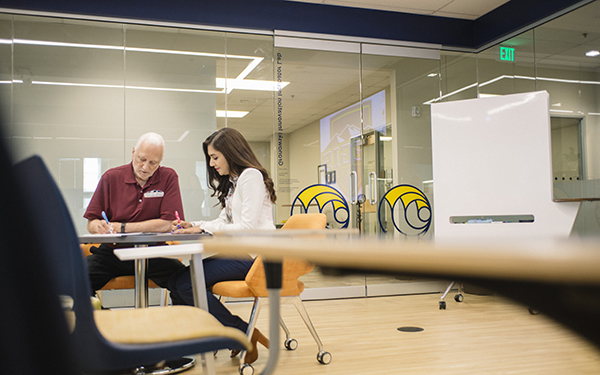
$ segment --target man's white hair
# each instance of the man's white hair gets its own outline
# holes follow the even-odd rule
[[[160,134],[152,132],[150,132],[142,135],[138,140],[136,146],[135,145],[136,150],[139,149],[139,148],[142,143],[146,143],[150,145],[161,146],[164,148],[165,143],[163,138]]]

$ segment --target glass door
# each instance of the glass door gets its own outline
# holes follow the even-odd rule
[[[292,213],[321,212],[327,214],[329,228],[356,228],[356,206],[359,189],[363,184],[360,142],[362,131],[360,77],[360,44],[288,37],[275,37],[274,79],[279,89],[275,92],[274,159],[278,200],[277,204],[276,221],[280,223],[288,219]],[[327,277],[317,270],[301,278],[306,286],[303,298],[357,297],[365,295],[365,276]]]
[[[365,192],[364,217],[364,234],[371,236],[384,236],[396,241],[417,241],[431,238],[432,202],[431,124],[429,102],[440,95],[440,68],[439,51],[399,47],[363,45],[361,59],[361,79],[363,91],[363,132],[362,136],[363,188]],[[445,286],[444,281],[412,279],[400,275],[396,277],[366,275],[366,292],[368,296],[441,292]]]

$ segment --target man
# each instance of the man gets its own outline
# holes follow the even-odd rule
[[[133,149],[131,163],[110,169],[104,173],[84,215],[88,222],[87,228],[90,233],[95,234],[138,232],[170,232],[171,222],[176,219],[176,212],[184,219],[178,176],[172,168],[159,166],[163,159],[164,139],[157,133],[148,133],[141,136]],[[134,274],[134,261],[121,261],[113,253],[116,244],[103,244],[99,247],[91,247],[92,254],[86,258],[93,294],[114,277]],[[167,288],[170,276],[185,266],[178,260],[158,258],[148,260],[148,277],[161,287]],[[102,217],[105,211],[107,221]]]

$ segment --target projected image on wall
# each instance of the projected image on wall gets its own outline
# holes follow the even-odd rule
[[[349,184],[352,160],[351,149],[351,138],[361,135],[360,102],[350,106],[321,119],[320,126],[321,164],[326,164],[328,172],[335,171],[335,181],[329,184],[340,190],[348,200]],[[383,90],[363,100],[363,125],[362,134],[375,130],[384,133],[386,128],[386,91]]]

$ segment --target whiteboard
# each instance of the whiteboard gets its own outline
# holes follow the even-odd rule
[[[433,208],[436,239],[505,237],[534,237],[555,238],[568,237],[570,233],[579,208],[580,202],[553,202],[549,104],[549,94],[545,91],[535,92],[432,104],[432,141],[434,190]],[[532,215],[533,222],[498,221],[480,220],[475,218],[502,217],[517,218],[524,215]],[[453,223],[457,218],[472,218],[471,222]]]

